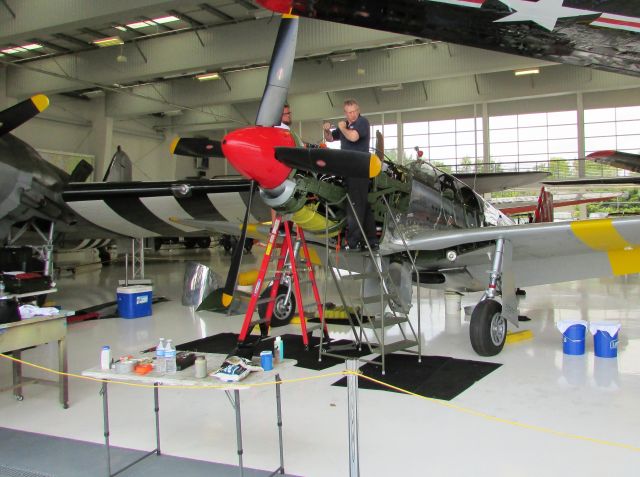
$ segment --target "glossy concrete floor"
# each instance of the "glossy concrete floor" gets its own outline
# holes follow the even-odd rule
[[[530,288],[521,303],[521,312],[532,319],[521,327],[533,331],[533,339],[507,345],[499,356],[483,359],[504,365],[451,401],[444,402],[379,391],[359,390],[359,423],[360,473],[364,476],[414,475],[469,476],[567,476],[638,475],[640,462],[640,301],[638,275],[615,279],[591,280]],[[238,332],[243,318],[190,310],[180,305],[185,260],[197,260],[224,275],[230,259],[214,249],[197,251],[189,255],[177,250],[163,251],[147,260],[146,275],[154,280],[154,294],[168,297],[171,301],[154,306],[152,317],[133,319],[116,318],[72,324],[68,329],[69,369],[74,374],[98,364],[101,345],[110,344],[116,355],[134,353],[155,345],[160,335],[180,343],[226,331]],[[348,476],[347,389],[329,385],[338,378],[323,375],[344,369],[343,365],[319,372],[296,368],[286,372],[285,379],[316,376],[320,379],[285,384],[282,389],[285,453],[285,467],[288,473],[307,476]],[[160,392],[162,450],[165,454],[231,464],[237,463],[234,414],[225,394],[214,390],[168,390]],[[0,426],[100,443],[102,436],[102,410],[97,383],[74,378],[70,379],[70,409],[64,410],[57,404],[57,388],[35,383],[24,388],[25,401],[16,402],[8,391],[0,395]],[[257,388],[243,393],[242,406],[245,466],[262,469],[276,469],[278,461],[273,388]],[[153,396],[151,390],[110,385],[111,444],[138,449],[154,448]],[[423,354],[480,360],[469,345],[468,324],[462,315],[445,315],[442,291],[421,291]],[[563,319],[622,322],[617,359],[594,358],[592,338],[589,334],[585,356],[565,356],[555,321]],[[59,278],[55,301],[69,310],[114,300],[117,279],[125,276],[121,263],[102,269]],[[57,353],[51,344],[22,353],[26,360],[55,367]],[[10,383],[10,364],[0,359],[0,384]],[[479,294],[464,296],[462,305],[474,304]],[[257,264],[256,252],[245,261],[244,268]],[[276,329],[278,333],[297,332],[297,325]],[[334,326],[333,337],[350,337]]]

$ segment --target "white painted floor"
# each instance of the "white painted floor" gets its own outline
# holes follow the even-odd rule
[[[533,319],[521,327],[533,331],[534,339],[506,346],[499,356],[487,360],[504,365],[451,401],[443,402],[386,392],[363,390],[359,391],[360,473],[364,476],[417,475],[460,476],[568,476],[639,475],[640,456],[640,298],[637,275],[617,279],[593,280],[530,288],[520,310]],[[154,295],[164,295],[172,301],[154,306],[152,317],[133,319],[116,318],[73,324],[68,327],[69,369],[73,373],[98,365],[101,345],[109,344],[117,355],[133,353],[155,345],[160,335],[180,343],[226,331],[239,332],[242,317],[229,317],[207,312],[194,312],[180,304],[185,259],[196,259],[224,275],[230,259],[212,248],[187,255],[175,250],[148,257],[145,274],[154,280]],[[282,386],[285,451],[286,473],[308,476],[348,476],[347,388],[330,386],[338,377],[321,377]],[[168,390],[160,392],[162,451],[166,454],[232,464],[237,463],[234,414],[225,394],[214,390]],[[23,402],[16,402],[9,391],[0,394],[0,426],[94,442],[103,442],[101,401],[96,383],[74,378],[70,379],[70,409],[64,410],[59,406],[56,387],[37,384],[25,386]],[[273,388],[257,388],[243,393],[242,408],[245,466],[271,470],[278,466],[277,437]],[[111,444],[143,450],[155,447],[152,390],[110,385]],[[469,344],[467,322],[461,316],[445,317],[442,292],[422,291],[423,354],[480,360]],[[618,359],[594,358],[592,336],[588,335],[586,355],[568,356],[562,353],[562,338],[554,323],[562,318],[622,322]],[[60,278],[55,301],[69,310],[115,300],[116,279],[124,277],[124,266],[116,264],[104,269]],[[22,353],[25,360],[56,368],[56,350],[52,344]],[[318,372],[295,368],[282,377],[292,379],[342,371],[343,365]],[[11,378],[9,361],[0,360],[0,385],[9,385]],[[276,329],[278,333],[297,332],[297,325]],[[463,306],[475,303],[477,294],[463,298]],[[348,337],[335,327],[333,337]],[[243,265],[249,268],[258,250]]]

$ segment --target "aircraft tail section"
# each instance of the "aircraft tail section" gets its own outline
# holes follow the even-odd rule
[[[117,150],[113,156],[103,180],[103,182],[132,182],[132,163],[129,157],[121,148],[121,146],[117,146]]]
[[[534,221],[535,223],[546,222],[554,222],[554,215],[553,194],[547,191],[543,185],[540,194],[538,198],[538,203],[535,212]]]
[[[49,101],[48,97],[42,94],[37,94],[28,99],[14,105],[0,112],[0,137],[10,132],[17,127],[21,125],[41,112],[49,106]]]

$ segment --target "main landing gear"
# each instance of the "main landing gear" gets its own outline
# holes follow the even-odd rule
[[[518,313],[512,266],[512,244],[505,239],[497,239],[489,285],[484,294],[472,313],[470,321],[470,341],[475,352],[482,356],[493,356],[498,354],[504,346],[507,333],[507,320],[518,327]],[[496,298],[499,294],[502,298],[502,304]]]

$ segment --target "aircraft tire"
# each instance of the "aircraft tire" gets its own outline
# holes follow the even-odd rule
[[[279,284],[278,291],[275,300],[270,326],[273,327],[278,327],[288,325],[296,312],[296,302],[293,290],[290,297],[288,305],[284,305],[284,302],[288,289],[287,285]],[[261,319],[265,318],[268,305],[268,303],[262,303],[258,305],[258,312]],[[270,296],[271,290],[273,284],[271,284],[261,293],[260,298],[266,298]]]
[[[204,249],[209,248],[211,244],[211,238],[209,237],[200,237],[196,239],[197,246]]]
[[[502,349],[506,340],[507,328],[507,321],[501,316],[502,306],[497,300],[487,299],[479,302],[476,306],[471,316],[470,323],[470,340],[473,348],[476,353],[482,356],[493,356],[498,354]]]
[[[187,249],[192,249],[196,247],[197,243],[196,239],[190,237],[184,239],[184,247]]]

